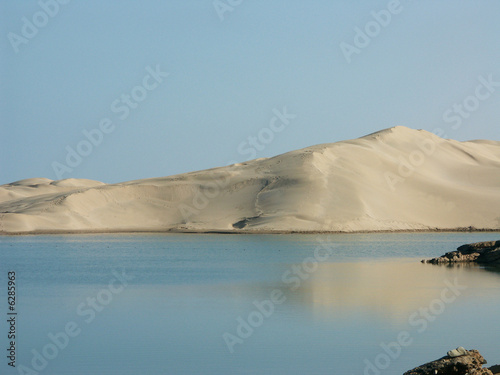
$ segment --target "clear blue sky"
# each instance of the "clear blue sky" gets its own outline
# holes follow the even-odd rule
[[[0,117],[0,184],[31,177],[58,178],[53,167],[54,161],[69,168],[60,176],[94,179],[110,183],[142,178],[163,176],[224,165],[254,157],[265,157],[316,144],[355,138],[384,128],[400,125],[431,130],[442,127],[448,137],[460,140],[477,139],[499,139],[500,113],[500,84],[485,87],[478,78],[500,82],[500,1],[401,1],[399,7],[389,1],[315,0],[219,0],[216,11],[213,0],[106,0],[71,1],[60,5],[56,0],[28,1],[2,1],[0,5]],[[97,146],[81,145],[80,151],[88,154],[73,162],[72,169],[66,162],[68,147],[75,150],[86,138],[82,131],[98,130],[101,120],[110,121],[101,140],[95,134]],[[270,122],[284,107],[292,118],[284,125],[278,120],[270,131]],[[259,133],[268,143],[255,146],[242,142]],[[356,28],[372,34],[368,43],[360,36],[355,43]],[[347,58],[341,47],[342,43],[359,49]],[[373,14],[389,7],[393,12],[388,22],[387,12],[380,13],[378,27]],[[154,70],[158,67],[162,73],[154,80],[147,68]],[[466,105],[469,110],[460,110],[454,104]]]

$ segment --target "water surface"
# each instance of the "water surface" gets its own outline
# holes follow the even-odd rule
[[[446,267],[420,264],[421,258],[438,256],[465,243],[500,239],[500,233],[394,233],[387,234],[297,235],[176,235],[168,234],[0,237],[0,269],[2,320],[6,320],[6,288],[8,271],[15,271],[17,280],[17,364],[31,368],[35,352],[50,356],[40,374],[396,374],[446,354],[447,350],[459,346],[478,349],[491,362],[500,362],[498,339],[500,302],[500,272],[478,267]],[[58,338],[69,322],[79,333],[60,342],[56,353],[52,352],[50,334]],[[3,359],[0,364],[1,374],[18,374]],[[1,334],[3,347],[7,347],[7,326],[4,322]]]

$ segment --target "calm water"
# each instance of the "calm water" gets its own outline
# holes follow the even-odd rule
[[[416,233],[407,234],[291,235],[102,235],[0,237],[1,342],[4,354],[8,346],[7,299],[7,271],[15,271],[17,287],[16,322],[17,369],[10,368],[4,355],[0,365],[0,374],[17,374],[20,364],[43,374],[350,374],[399,374],[419,364],[438,358],[457,346],[478,349],[493,364],[500,361],[499,329],[500,293],[500,271],[475,267],[443,267],[420,264],[419,259],[440,255],[465,243],[500,239],[500,233]]]

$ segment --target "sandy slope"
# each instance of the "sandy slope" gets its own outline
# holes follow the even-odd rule
[[[0,233],[95,230],[104,231],[170,230],[221,231],[357,231],[474,228],[483,229],[500,229],[500,142],[490,141],[460,142],[442,139],[426,131],[395,127],[354,140],[314,146],[265,159],[259,159],[230,166],[166,177],[140,180],[108,185],[96,181],[71,179],[65,180],[31,179],[0,186]]]

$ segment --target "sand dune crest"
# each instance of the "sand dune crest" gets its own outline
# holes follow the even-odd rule
[[[0,186],[0,233],[102,231],[347,231],[454,229],[472,227],[479,229],[500,229],[500,142],[482,140],[463,142],[442,139],[431,133],[398,126],[352,140],[314,146],[272,157],[258,159],[236,165],[166,177],[146,179],[114,184],[105,184],[90,180],[71,179],[56,181],[41,178],[24,180]]]

